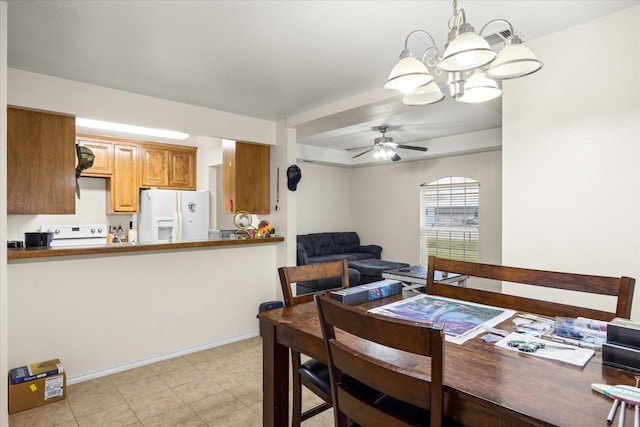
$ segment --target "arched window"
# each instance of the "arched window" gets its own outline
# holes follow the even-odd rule
[[[422,185],[420,189],[421,247],[421,264],[426,265],[428,256],[432,255],[443,258],[475,262],[478,262],[479,208],[479,194],[480,186],[477,181],[463,177],[444,177],[432,182]]]

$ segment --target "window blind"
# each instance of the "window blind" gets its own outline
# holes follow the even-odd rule
[[[428,256],[432,255],[443,258],[476,262],[478,261],[479,213],[479,193],[480,187],[477,181],[463,177],[445,177],[422,186],[420,190],[421,204],[421,262],[426,265]]]

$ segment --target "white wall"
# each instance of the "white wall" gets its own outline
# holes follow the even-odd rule
[[[386,260],[404,262],[414,265],[419,264],[420,258],[419,232],[420,222],[420,185],[446,176],[465,176],[480,181],[480,206],[479,217],[480,225],[479,248],[480,261],[488,263],[501,263],[501,151],[482,153],[420,161],[391,164],[355,169],[352,178],[352,191],[351,214],[353,229],[358,232],[363,242],[379,244],[383,247],[382,257]]]
[[[97,86],[14,69],[8,69],[8,104],[29,107],[71,114],[81,117],[185,132],[192,135],[253,141],[271,145],[275,145],[275,122],[225,112]]]
[[[129,253],[109,256],[90,256],[11,261],[8,266],[9,290],[9,365],[13,367],[34,361],[60,358],[63,362],[71,383],[187,352],[210,347],[223,342],[258,335],[258,304],[275,299],[276,243],[241,247],[217,248]]]
[[[420,260],[419,231],[420,222],[419,201],[420,185],[445,176],[464,176],[475,179],[481,183],[480,202],[480,245],[479,249],[481,262],[501,264],[501,176],[501,151],[482,153],[412,162],[384,163],[378,166],[350,169],[332,167],[305,163],[301,163],[302,179],[295,194],[297,198],[297,234],[328,231],[357,231],[363,244],[380,244],[383,248],[382,259],[418,264]],[[473,133],[467,136],[473,140]]]
[[[295,192],[290,192],[287,187],[286,170],[284,172],[284,180],[281,191],[293,193],[299,199],[296,213],[297,219],[297,234],[304,234],[329,231],[352,231],[351,183],[354,170],[338,167],[326,166],[310,163],[297,163],[301,170],[302,176]]]
[[[520,80],[504,82],[503,102],[503,262],[508,265],[599,275],[640,277],[640,82],[637,78],[640,74],[640,7],[635,7],[530,42],[529,46],[546,65],[540,72]],[[640,292],[636,291],[632,317],[640,319]],[[613,303],[607,300],[597,306],[611,310]]]

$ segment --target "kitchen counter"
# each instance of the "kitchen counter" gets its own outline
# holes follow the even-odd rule
[[[270,238],[223,240],[193,241],[189,241],[165,243],[119,243],[89,246],[71,246],[47,248],[20,248],[7,250],[7,260],[12,260],[87,255],[116,254],[130,252],[155,251],[196,248],[235,247],[249,245],[256,245],[280,242],[284,241],[284,237],[270,237]]]

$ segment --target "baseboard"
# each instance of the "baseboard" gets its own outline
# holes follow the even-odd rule
[[[230,338],[186,349],[171,353],[165,354],[115,367],[76,376],[71,377],[67,377],[67,384],[71,385],[99,378],[105,376],[128,370],[166,360],[182,356],[217,347],[239,341],[259,336],[259,331],[249,334]]]

